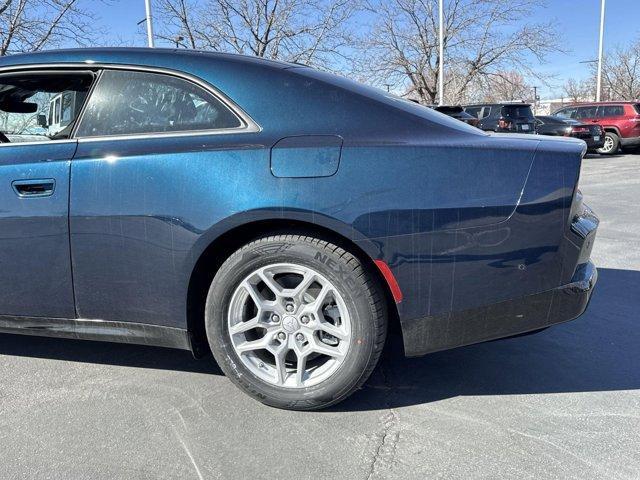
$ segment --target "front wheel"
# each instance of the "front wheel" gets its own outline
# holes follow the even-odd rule
[[[602,148],[597,149],[597,153],[604,155],[609,155],[617,153],[619,146],[619,139],[618,135],[612,132],[606,132],[605,135],[604,144]]]
[[[234,253],[220,268],[213,281],[207,298],[205,322],[208,339],[215,358],[226,375],[246,393],[266,404],[280,408],[310,410],[330,406],[344,399],[363,384],[377,363],[385,341],[387,325],[385,302],[379,286],[356,257],[333,244],[311,237],[295,235],[278,235],[259,239],[246,245]]]

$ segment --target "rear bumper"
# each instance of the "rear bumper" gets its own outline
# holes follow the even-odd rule
[[[603,147],[604,145],[604,134],[600,136],[600,140],[596,141],[595,141],[593,137],[587,138],[589,139],[584,139],[587,145],[588,150],[590,151],[598,149]]]
[[[592,262],[588,261],[578,267],[571,282],[552,290],[487,306],[435,316],[402,321],[405,355],[410,356],[417,356],[433,352],[505,337],[540,329],[577,318],[586,310],[597,279],[597,270]]]
[[[620,144],[624,147],[629,147],[640,146],[640,137],[621,137],[620,140]]]

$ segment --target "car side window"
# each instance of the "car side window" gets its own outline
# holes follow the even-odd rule
[[[595,118],[596,116],[596,111],[598,107],[596,106],[590,106],[586,107],[579,107],[577,110],[577,114],[574,118],[580,119],[591,118]]]
[[[78,137],[110,136],[172,132],[201,131],[239,128],[243,125],[240,119],[223,103],[211,93],[186,80],[163,74],[123,70],[105,70],[101,76],[88,103],[77,133]]]
[[[604,117],[604,118],[608,117],[623,116],[624,114],[624,110],[623,106],[619,105],[604,105],[599,108],[599,117]]]
[[[68,139],[85,101],[89,90],[95,79],[95,73],[90,71],[59,71],[46,69],[26,72],[7,73],[0,76],[0,131],[5,137],[4,143],[30,142]]]

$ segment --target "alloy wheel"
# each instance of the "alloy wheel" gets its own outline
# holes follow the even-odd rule
[[[614,142],[612,138],[608,135],[606,135],[604,140],[604,144],[602,148],[601,149],[604,153],[608,153],[611,152],[614,146]]]
[[[280,263],[259,268],[250,274],[241,282],[232,295],[227,318],[227,328],[234,350],[245,366],[256,376],[273,385],[286,388],[302,388],[319,384],[335,373],[343,363],[351,342],[351,320],[344,300],[334,285],[320,273],[308,267],[290,263]]]

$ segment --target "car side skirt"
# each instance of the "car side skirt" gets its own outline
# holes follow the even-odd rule
[[[135,344],[191,350],[191,343],[187,330],[173,327],[127,322],[80,319],[29,317],[12,316],[0,315],[0,333],[4,333],[39,336]]]
[[[512,336],[541,329],[577,318],[586,310],[597,279],[597,269],[589,261],[578,268],[572,282],[555,289],[517,299],[513,299],[486,306],[434,316],[402,321],[402,326],[405,352],[406,356],[417,356],[448,349]]]

